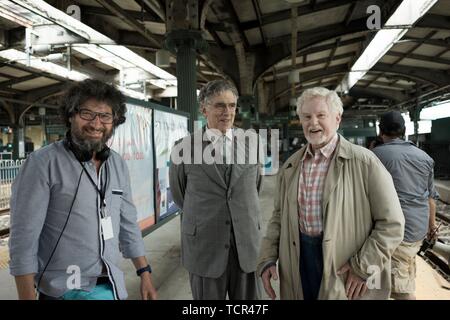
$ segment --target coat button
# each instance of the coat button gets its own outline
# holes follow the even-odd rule
[[[293,240],[293,245],[296,246],[295,240],[294,242]]]
[[[227,249],[229,249],[230,245],[229,247],[229,244],[226,244],[225,247]]]
[[[226,225],[230,225],[230,221],[228,219],[225,223]]]

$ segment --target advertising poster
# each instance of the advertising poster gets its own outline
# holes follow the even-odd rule
[[[126,162],[130,173],[131,186],[133,199],[135,205],[138,213],[138,219],[139,225],[142,231],[155,223],[153,170],[154,172],[152,140],[152,114],[153,110],[146,108],[129,104],[126,104],[127,110],[125,123],[116,128],[115,132],[110,141],[110,147],[121,155]]]
[[[176,212],[178,208],[173,201],[171,191],[170,193],[169,177],[170,153],[175,142],[189,134],[187,127],[187,117],[157,110],[155,110],[154,118],[155,126],[154,130],[155,140],[156,164],[156,175],[155,179],[156,187],[156,211],[157,220],[162,219]]]

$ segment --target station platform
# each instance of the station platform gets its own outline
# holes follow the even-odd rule
[[[192,300],[188,272],[181,266],[180,253],[180,220],[177,216],[144,238],[147,255],[153,270],[153,280],[158,292],[158,298],[164,300]],[[450,300],[450,285],[443,277],[421,258],[417,255],[417,264],[416,295],[418,300]],[[263,227],[264,231],[272,213],[276,179],[276,176],[265,176],[260,199],[263,218]],[[3,263],[0,267],[0,300],[8,300],[17,299],[16,289],[13,277],[9,275],[7,264]],[[139,290],[139,279],[136,275],[134,267],[130,260],[123,260],[122,269],[125,273],[129,299],[140,299]],[[279,298],[278,280],[274,285],[277,296]],[[4,246],[0,255],[7,256]],[[270,299],[264,294],[263,299]]]

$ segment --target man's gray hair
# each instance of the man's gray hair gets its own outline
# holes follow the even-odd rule
[[[315,97],[323,97],[328,105],[330,111],[342,115],[343,113],[343,104],[341,100],[335,91],[329,90],[323,87],[316,87],[309,89],[305,90],[302,94],[297,100],[297,113],[300,118],[301,110],[304,103],[308,100]]]
[[[207,103],[209,99],[225,91],[231,91],[236,97],[237,98],[239,97],[238,92],[235,86],[229,82],[225,80],[219,79],[221,80],[214,80],[209,82],[204,85],[200,91],[198,99],[199,103],[200,107],[201,106]]]

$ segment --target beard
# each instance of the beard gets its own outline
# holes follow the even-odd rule
[[[105,148],[107,142],[111,137],[113,133],[113,129],[108,131],[105,127],[101,130],[103,134],[100,139],[94,139],[87,136],[84,132],[84,127],[72,126],[71,131],[72,140],[75,145],[82,151],[93,152],[97,153],[101,151]]]
[[[314,145],[318,145],[322,144],[326,142],[328,138],[324,133],[322,133],[318,136],[312,136],[311,134],[305,135],[306,140],[311,144]]]

